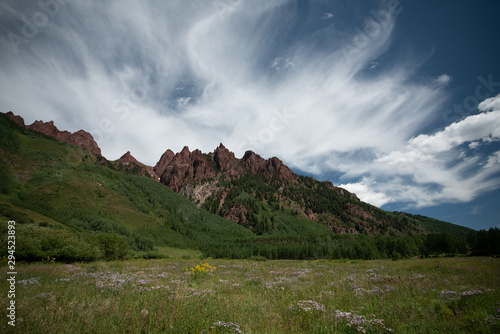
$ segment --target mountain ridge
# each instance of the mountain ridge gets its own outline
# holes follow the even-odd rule
[[[94,155],[97,164],[130,174],[147,176],[177,192],[185,196],[198,206],[233,222],[242,225],[260,234],[269,233],[275,228],[273,224],[278,210],[291,210],[298,219],[312,220],[320,223],[336,234],[381,234],[385,235],[426,234],[428,230],[418,220],[406,215],[394,215],[362,201],[354,194],[342,188],[334,186],[331,181],[320,181],[296,174],[277,157],[265,159],[253,151],[246,151],[242,157],[238,158],[221,143],[213,152],[204,153],[197,149],[192,151],[186,146],[179,152],[175,153],[169,148],[161,156],[155,166],[147,166],[139,161],[128,151],[115,161],[109,161],[101,156],[101,151],[91,134],[83,130],[73,133],[58,130],[53,121],[48,122],[36,121],[30,125],[25,125],[23,118],[10,112],[6,114],[17,125],[40,133],[57,141],[74,145]]]
[[[68,131],[61,131],[55,126],[53,121],[46,122],[40,121],[36,121],[30,125],[25,125],[24,119],[20,116],[16,115],[10,110],[6,115],[19,126],[41,133],[60,142],[71,144],[77,146],[90,153],[101,156],[101,151],[91,134],[83,130],[72,133]]]
[[[203,256],[235,258],[262,256],[269,259],[354,258],[364,259],[405,257],[474,252],[478,254],[488,254],[488,248],[482,248],[482,234],[474,234],[470,229],[421,216],[398,212],[389,213],[347,195],[330,183],[292,174],[275,159],[264,159],[252,153],[239,160],[221,144],[213,153],[190,152],[187,147],[177,154],[184,171],[193,176],[202,172],[215,174],[213,178],[188,179],[178,192],[147,175],[145,167],[128,152],[113,162],[73,145],[55,138],[23,126],[20,119],[0,112],[0,221],[15,220],[20,243],[16,258],[34,262],[51,255],[64,262],[122,258],[171,247],[199,250]],[[169,166],[176,154],[167,150],[158,163],[157,170],[170,170],[180,166]],[[6,224],[0,224],[0,242],[7,236]],[[204,164],[196,174],[192,163],[203,160]]]

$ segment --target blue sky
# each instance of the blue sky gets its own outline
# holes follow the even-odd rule
[[[106,159],[115,160],[128,150],[140,161],[153,166],[167,148],[179,152],[184,145],[210,153],[221,141],[240,158],[248,148],[265,157],[277,156],[296,172],[332,182],[355,193],[363,200],[388,210],[406,211],[430,216],[477,229],[500,226],[500,44],[498,40],[500,4],[496,1],[335,1],[321,0],[299,1],[276,0],[122,1],[76,1],[68,0],[24,1],[2,0],[0,4],[0,103],[3,113],[12,110],[30,124],[36,120],[54,120],[59,129],[73,131],[85,129],[95,137]]]

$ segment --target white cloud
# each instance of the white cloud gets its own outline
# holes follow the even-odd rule
[[[359,198],[366,202],[370,203],[376,206],[382,206],[394,200],[389,197],[383,193],[373,191],[371,187],[366,183],[367,181],[363,179],[363,182],[357,183],[352,183],[342,184],[338,186],[345,189],[351,192],[356,194]]]
[[[50,21],[40,34],[19,46],[19,55],[10,52],[11,46],[5,38],[0,39],[0,105],[21,115],[30,123],[37,119],[54,120],[59,128],[74,131],[83,128],[94,134],[106,158],[116,159],[129,150],[142,162],[153,166],[167,147],[179,152],[184,145],[209,152],[222,142],[239,156],[251,148],[266,157],[277,156],[293,167],[319,174],[332,171],[343,174],[342,182],[363,199],[378,205],[401,200],[422,206],[444,201],[464,201],[498,185],[492,178],[498,167],[497,156],[480,157],[470,153],[462,154],[466,144],[479,152],[486,143],[498,140],[500,99],[489,99],[480,104],[481,114],[470,116],[433,134],[421,134],[422,129],[435,121],[447,96],[444,90],[452,76],[444,74],[427,82],[412,80],[416,71],[415,59],[394,58],[380,66],[378,60],[390,50],[397,15],[388,15],[378,26],[371,13],[385,7],[365,9],[365,22],[341,28],[332,20],[320,20],[318,27],[294,36],[294,23],[302,20],[297,3],[284,0],[218,2],[216,6],[206,1],[182,1],[148,2],[126,0],[99,2],[68,2]],[[0,23],[2,37],[10,31],[18,32],[23,23],[15,17]],[[26,15],[41,9],[35,4],[10,1],[9,6]],[[333,7],[323,18],[341,17],[341,13]],[[365,75],[370,67],[378,69]]]
[[[177,101],[177,106],[179,107],[183,107],[187,105],[185,104],[188,104],[191,99],[191,97],[181,97],[183,98],[178,98]]]
[[[486,111],[500,110],[500,93],[499,95],[487,99],[480,103],[478,107],[479,110]]]
[[[466,142],[480,139],[484,141],[500,140],[500,109],[493,111],[470,116],[458,122],[453,123],[441,131],[433,135],[420,135],[410,140],[409,143],[413,150],[418,150],[428,152],[438,152],[447,151]]]
[[[395,150],[385,154],[380,154],[370,162],[351,169],[351,175],[364,175],[368,173],[379,179],[385,179],[390,185],[371,184],[369,190],[382,192],[399,201],[405,201],[420,207],[434,205],[445,202],[468,202],[484,192],[496,189],[500,184],[498,176],[500,172],[500,151],[493,152],[484,157],[468,154],[460,146],[467,143],[469,148],[478,149],[482,143],[500,141],[500,110],[486,109],[497,107],[500,95],[479,106],[484,112],[470,116],[445,128],[431,135],[421,135],[410,139],[403,150]],[[401,177],[407,178],[403,183]]]
[[[486,163],[484,164],[483,169],[491,169],[498,170],[500,165],[500,151],[496,151],[489,156]]]
[[[447,85],[452,79],[452,77],[446,74],[441,74],[436,80],[437,83],[441,85]]]

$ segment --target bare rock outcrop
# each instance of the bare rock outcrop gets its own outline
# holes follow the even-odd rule
[[[130,151],[128,151],[116,161],[121,167],[123,169],[128,172],[133,174],[140,175],[149,176],[158,181],[159,177],[155,172],[153,167],[145,165],[140,162],[131,155]]]
[[[101,151],[98,145],[91,134],[83,130],[80,130],[74,133],[67,131],[61,131],[55,126],[53,121],[46,122],[40,121],[34,121],[36,122],[26,127],[32,130],[43,134],[56,140],[57,141],[74,145],[86,151],[95,155],[101,156]]]

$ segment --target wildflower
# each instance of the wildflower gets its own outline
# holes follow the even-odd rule
[[[289,308],[293,311],[302,311],[309,312],[314,310],[322,312],[326,311],[324,306],[323,305],[311,300],[304,300],[298,302],[296,306],[292,304]]]
[[[43,298],[44,298],[48,296],[49,295],[53,294],[53,292],[49,292],[47,293],[41,293],[38,295],[34,297]]]
[[[55,282],[68,282],[71,280],[69,278],[65,279],[66,278],[62,278],[60,279],[56,279]]]
[[[26,285],[39,284],[38,277],[36,278],[31,278],[24,280],[17,281],[17,284],[22,285]]]
[[[479,290],[473,290],[469,291],[465,291],[460,294],[462,296],[467,296],[483,294],[483,292]]]
[[[191,272],[198,273],[206,273],[213,272],[216,268],[217,267],[213,267],[207,263],[205,263],[201,265],[197,264],[194,268],[190,268]],[[187,268],[184,270],[188,271],[189,269]]]
[[[449,290],[451,291],[441,291],[441,292],[440,296],[444,298],[448,298],[453,299],[451,298],[456,298],[457,294],[457,292],[453,291]]]
[[[367,330],[381,332],[379,331],[383,331],[392,332],[392,329],[385,326],[383,319],[376,319],[374,315],[370,316],[373,318],[369,319],[365,316],[359,315],[353,312],[343,312],[339,310],[335,310],[335,319],[338,321],[346,321],[348,326],[355,329],[359,332],[366,333]]]
[[[245,333],[241,331],[239,325],[231,322],[217,321],[217,322],[212,324],[214,325],[208,329],[210,330],[207,331],[203,330],[202,333],[209,332],[216,329],[216,327],[220,327],[229,329],[229,332],[234,333],[242,334]]]

